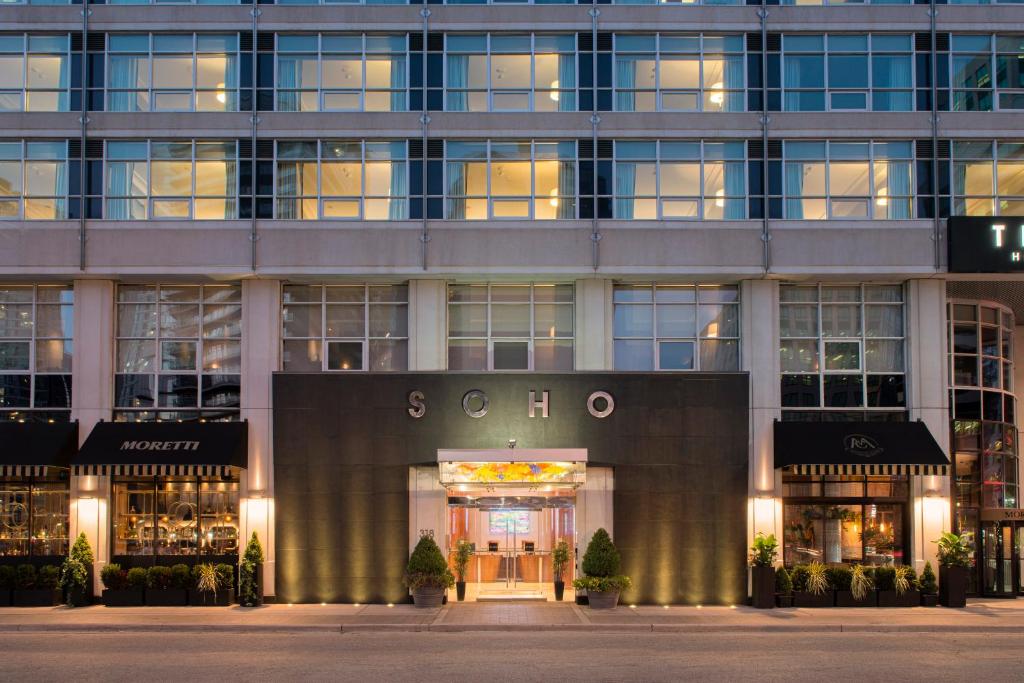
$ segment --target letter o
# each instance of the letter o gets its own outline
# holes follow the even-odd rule
[[[462,399],[462,406],[466,414],[472,418],[481,418],[487,414],[489,406],[489,400],[487,396],[483,391],[474,389],[467,392]],[[470,402],[475,399],[480,399],[481,405],[479,409],[473,409]]]
[[[602,391],[596,391],[591,393],[587,400],[587,410],[594,418],[602,419],[612,414],[615,408],[615,403],[613,398],[608,392]],[[606,404],[604,409],[598,410],[596,406],[596,401],[603,398]]]

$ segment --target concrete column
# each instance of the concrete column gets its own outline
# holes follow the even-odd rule
[[[741,368],[750,374],[750,439],[748,493],[748,535],[751,542],[757,533],[773,534],[781,541],[782,536],[781,493],[774,464],[773,434],[775,421],[781,417],[781,376],[779,354],[779,283],[772,280],[748,280],[741,283]]]
[[[408,284],[409,296],[409,371],[442,371],[447,369],[447,286],[444,280],[410,280]]]
[[[945,454],[950,456],[950,420],[948,398],[946,282],[938,279],[909,280],[906,287],[907,354],[906,365],[908,381],[907,402],[911,419],[923,421]],[[926,561],[930,561],[937,572],[936,547],[932,542],[942,531],[950,529],[950,483],[948,477],[916,477],[912,478],[913,520],[910,537],[915,569],[920,573]]]
[[[243,477],[241,524],[241,552],[254,530],[263,544],[266,561],[264,568],[264,595],[275,595],[274,570],[275,565],[273,492],[274,488],[272,441],[272,373],[280,368],[281,301],[279,280],[250,279],[242,281],[242,343],[241,418],[248,421],[248,466]]]
[[[1024,326],[1019,325],[1013,328],[1014,335],[1013,340],[1013,368],[1012,389],[1014,396],[1018,399],[1015,403],[1015,425],[1018,432],[1017,447],[1018,461],[1018,482],[1024,482],[1024,455],[1021,451],[1019,433],[1024,426],[1024,418],[1020,413],[1022,403],[1019,398],[1024,395]],[[1020,490],[1024,490],[1024,483],[1018,491],[1018,507],[1021,507]],[[1024,322],[1024,320],[1019,320],[1015,322]]]
[[[75,280],[74,287],[72,373],[73,392],[71,418],[79,422],[79,445],[83,444],[96,422],[112,420],[114,363],[115,355],[115,307],[114,302],[115,282],[107,280]],[[94,551],[94,591],[101,590],[100,571],[110,558],[108,513],[110,485],[109,477],[70,477],[69,531],[72,543],[80,532],[85,533]]]
[[[585,483],[576,491],[574,517],[576,541],[574,550],[575,576],[583,576],[581,565],[583,556],[592,537],[599,528],[604,528],[615,541],[614,522],[614,470],[610,467],[600,467],[587,465]]]
[[[603,279],[586,279],[575,281],[575,369],[580,371],[609,370],[614,369],[613,327],[613,284],[611,280]]]

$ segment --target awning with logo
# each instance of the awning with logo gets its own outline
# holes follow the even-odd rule
[[[244,468],[247,463],[247,422],[102,422],[96,424],[72,464],[75,475],[156,476],[228,476],[233,468]]]
[[[774,448],[775,466],[797,474],[811,475],[948,475],[950,462],[923,422],[775,422],[774,427]]]
[[[78,423],[19,422],[0,422],[0,477],[41,476],[52,474],[54,470],[67,469],[77,448],[78,442]]]

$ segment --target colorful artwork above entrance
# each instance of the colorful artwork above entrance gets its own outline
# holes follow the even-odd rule
[[[530,484],[558,484],[581,485],[585,479],[585,464],[573,462],[440,462],[440,480],[442,484],[513,484],[517,485]]]

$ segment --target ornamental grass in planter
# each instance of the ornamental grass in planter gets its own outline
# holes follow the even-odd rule
[[[151,566],[147,571],[145,597],[146,604],[150,606],[184,606],[188,604],[188,590],[190,570],[187,565],[179,564],[172,567],[162,566]]]
[[[826,566],[819,562],[813,562],[807,565],[799,565],[795,567],[792,573],[794,607],[800,607],[813,608],[830,607],[834,605],[834,598],[829,579]]]
[[[586,591],[590,609],[614,609],[617,605],[621,591],[632,587],[631,579],[627,576],[619,574],[621,563],[621,556],[605,529],[599,528],[594,534],[583,557],[582,568],[584,576],[573,581],[574,588]]]
[[[839,566],[829,568],[830,581],[835,590],[835,606],[840,607],[877,607],[877,602],[872,569],[861,565],[855,565],[851,567]]]
[[[235,596],[233,576],[234,576],[234,569],[231,565],[222,563],[220,564],[204,563],[195,565],[193,569],[193,590],[189,590],[189,604],[195,606],[229,606],[233,604]]]
[[[454,586],[455,580],[446,560],[433,538],[427,535],[421,536],[408,561],[403,580],[412,593],[415,606],[419,608],[439,608],[443,603],[446,590]]]
[[[774,564],[778,554],[778,541],[774,535],[766,535],[759,532],[755,538],[754,543],[751,547],[750,561],[752,594],[751,599],[752,606],[759,609],[767,609],[775,607],[775,575]]]
[[[921,605],[925,607],[935,607],[938,603],[938,586],[936,577],[930,561],[926,563],[918,582],[921,595]]]
[[[62,601],[62,592],[60,586],[60,568],[53,564],[44,565],[37,570],[32,564],[22,564],[15,569],[15,583],[12,598],[12,605],[18,607],[50,607],[60,605]]]
[[[10,565],[0,565],[0,607],[12,606],[12,593],[15,582],[15,568]]]
[[[916,575],[912,567],[906,565],[877,567],[875,571],[878,594],[878,607],[912,607],[921,605],[921,596]]]
[[[132,583],[129,582],[129,572],[125,570],[117,563],[112,563],[104,566],[100,574],[101,581],[104,587],[102,594],[103,605],[110,607],[127,607],[142,606],[144,602],[144,589],[146,578],[146,571],[141,568],[133,568]]]
[[[775,592],[776,606],[780,608],[789,608],[793,607],[793,584],[789,573],[785,567],[779,566],[775,572]]]
[[[938,546],[938,558],[940,567],[939,580],[939,603],[946,607],[961,608],[966,607],[966,595],[969,577],[970,557],[969,559],[970,547],[965,537],[951,532],[945,532],[935,542]]]

